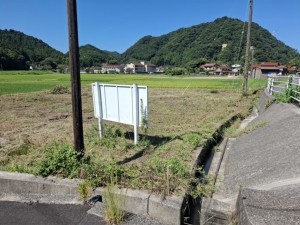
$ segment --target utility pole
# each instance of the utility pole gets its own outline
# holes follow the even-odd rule
[[[73,118],[74,145],[76,151],[82,156],[84,153],[83,124],[82,119],[82,109],[81,92],[80,69],[79,55],[78,38],[77,12],[76,0],[67,0],[68,25],[69,41],[69,64],[71,75],[72,104]]]
[[[248,79],[249,61],[250,46],[251,44],[250,40],[251,34],[252,17],[253,7],[253,0],[250,0],[249,16],[248,21],[247,42],[246,45],[245,64],[244,67],[244,74],[243,91],[243,95],[247,95],[248,89]]]

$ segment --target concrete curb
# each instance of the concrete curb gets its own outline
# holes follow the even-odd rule
[[[31,201],[47,203],[68,204],[81,204],[80,196],[77,190],[78,180],[65,179],[61,179],[53,177],[44,178],[42,177],[37,177],[33,175],[0,171],[0,200],[26,202]]]
[[[233,139],[224,138],[220,145],[220,152],[216,152],[213,157],[210,168],[208,173],[213,179],[217,188],[219,188],[218,193],[214,193],[211,198],[205,197],[202,198],[201,210],[200,219],[200,224],[229,224],[233,216],[234,208],[230,202],[223,201],[222,194],[223,190],[221,189],[222,177],[224,173],[224,163],[228,155],[228,148],[232,143]]]
[[[211,198],[202,197],[201,213],[200,220],[200,224],[222,224],[226,225],[231,223],[230,222],[233,216],[233,210],[230,204]],[[203,210],[206,213],[202,213]]]
[[[82,201],[78,192],[78,184],[80,180],[63,179],[52,177],[45,178],[23,173],[16,173],[0,171],[0,201],[32,202],[63,204],[82,204]],[[121,208],[128,212],[157,219],[167,225],[178,225],[182,224],[183,218],[183,212],[184,198],[182,197],[170,196],[163,200],[158,196],[140,190],[124,189],[117,189],[113,192],[121,199]],[[103,200],[105,203],[105,190],[102,188],[97,188],[93,194],[103,196]],[[103,217],[103,213],[95,207],[94,209],[91,209],[89,213]],[[124,205],[122,203],[124,198]]]

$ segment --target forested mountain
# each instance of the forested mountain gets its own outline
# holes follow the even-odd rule
[[[223,17],[215,20],[215,21],[177,30],[168,34],[157,37],[147,36],[143,37],[135,44],[122,54],[123,62],[142,60],[146,60],[157,65],[166,65],[185,66],[192,65],[209,61],[219,62],[228,64],[239,63],[243,64],[244,60],[247,28],[247,24],[237,19],[232,19],[227,17]],[[253,23],[252,28],[251,41],[254,48],[254,62],[271,61],[278,61],[282,63],[286,63],[295,58],[300,58],[299,53],[278,40],[268,31],[257,24]]]
[[[79,48],[81,67],[101,66],[102,63],[106,63],[113,64],[122,62],[127,63],[142,60],[148,61],[157,65],[170,65],[186,67],[194,67],[200,63],[213,62],[229,64],[238,63],[243,64],[245,52],[247,24],[237,19],[223,17],[211,22],[201,24],[187,28],[183,28],[159,37],[145,36],[122,54],[101,50],[91,45],[86,45]],[[64,54],[54,49],[39,39],[24,34],[24,33],[12,30],[0,30],[0,70],[19,69],[27,69],[31,66],[42,69],[48,69],[65,68],[68,63],[68,53]],[[253,22],[251,40],[254,48],[253,61],[255,63],[266,61],[277,61],[286,64],[293,60],[300,61],[300,54],[295,50],[278,40],[268,31],[257,24]]]
[[[66,58],[64,54],[54,49],[42,41],[38,39],[31,36],[25,35],[24,33],[12,30],[0,30],[0,69],[6,70],[15,69],[29,69],[30,65],[36,66],[47,69],[56,68],[58,64],[66,64]]]
[[[79,48],[80,60],[81,67],[88,67],[97,66],[101,66],[102,63],[106,63],[115,64],[119,63],[120,59],[120,54],[116,52],[112,52],[101,50],[91,45],[84,45]]]

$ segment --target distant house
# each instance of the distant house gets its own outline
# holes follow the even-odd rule
[[[263,62],[261,63],[252,65],[252,69],[251,76],[253,78],[267,78],[268,75],[285,75],[287,72],[287,67],[277,62]]]
[[[212,73],[210,74],[215,74],[215,72],[219,67],[219,65],[215,63],[207,63],[205,64],[200,66],[200,69],[204,71],[205,72]]]
[[[143,61],[139,62],[141,63],[134,63],[126,64],[125,69],[124,67],[124,72],[127,73],[155,73],[156,71],[156,66],[152,64],[148,64]]]
[[[288,66],[288,68],[287,69],[289,74],[298,74],[296,75],[300,74],[300,68],[299,68],[296,66]]]
[[[219,65],[215,63],[207,63],[205,64],[200,66],[200,69],[205,72],[209,74],[216,75],[227,75],[232,72],[231,68],[229,66],[225,65]]]
[[[120,73],[121,71],[124,67],[123,65],[113,65],[105,64],[107,65],[102,65],[102,67],[101,72],[104,73]]]
[[[146,72],[145,67],[145,66],[141,64],[129,63],[131,64],[126,64],[125,68],[124,69],[125,73],[144,73]]]
[[[164,73],[165,71],[164,67],[160,66],[158,67],[156,67],[156,73]]]
[[[102,72],[102,68],[100,67],[95,67],[93,68],[94,72],[94,73],[98,74]]]
[[[143,61],[141,61],[141,64],[144,65],[145,68],[145,72],[148,73],[155,73],[156,71],[156,66],[153,64],[147,64]]]
[[[232,74],[237,76],[238,74],[239,76],[242,66],[239,64],[234,64],[231,66],[232,70]]]
[[[232,71],[230,67],[226,65],[222,65],[218,67],[215,71],[215,75],[223,75],[221,76],[226,75],[230,75],[228,74],[232,73]]]

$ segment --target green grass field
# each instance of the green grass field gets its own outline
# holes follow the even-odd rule
[[[136,83],[139,85],[146,85],[152,88],[194,88],[217,89],[233,89],[237,90],[242,88],[242,78],[232,78],[222,77],[218,78],[214,77],[178,76],[154,75],[126,75],[122,74],[120,75],[98,74],[81,74],[81,78],[82,86],[88,86],[95,82],[114,84],[131,84]],[[61,74],[36,71],[0,71],[0,95],[7,94],[22,93],[42,91],[51,89],[58,85],[62,85],[70,88],[70,74]],[[266,80],[249,80],[249,89],[253,90],[262,88],[266,86]]]

